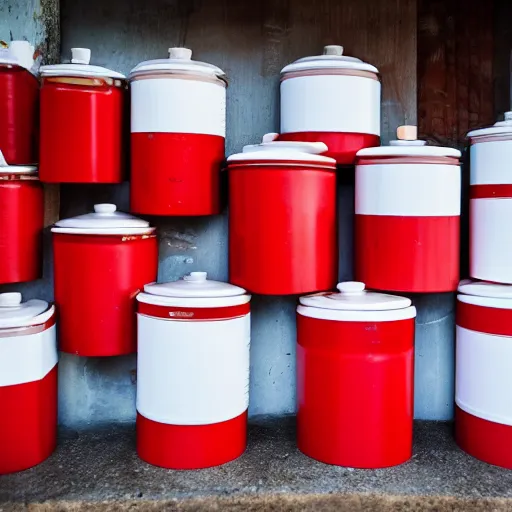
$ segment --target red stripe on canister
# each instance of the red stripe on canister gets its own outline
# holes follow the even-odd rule
[[[463,328],[478,332],[496,335],[508,336],[512,336],[512,310],[480,306],[466,303],[459,300],[457,303],[457,310],[456,315],[457,321],[457,325]]]
[[[512,184],[486,184],[484,185],[472,185],[470,188],[470,199],[498,198],[512,198]]]
[[[250,307],[249,303],[232,306],[209,308],[195,308],[175,307],[156,305],[138,302],[138,313],[143,315],[171,320],[188,321],[209,320],[222,320],[231,319],[247,315],[250,311]]]

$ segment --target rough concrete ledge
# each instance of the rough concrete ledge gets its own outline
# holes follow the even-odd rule
[[[257,418],[250,425],[248,451],[240,459],[221,467],[198,471],[169,471],[147,465],[137,458],[133,425],[93,431],[76,432],[67,430],[61,433],[59,447],[54,455],[40,466],[18,474],[0,477],[0,511],[34,510],[71,511],[157,510],[182,511],[207,510],[281,511],[296,510],[357,511],[380,510],[404,511],[423,510],[452,511],[491,511],[512,510],[512,472],[482,463],[468,456],[458,449],[452,439],[451,424],[423,422],[416,423],[414,458],[400,467],[372,471],[328,466],[305,457],[295,447],[294,418],[288,417],[279,419]]]

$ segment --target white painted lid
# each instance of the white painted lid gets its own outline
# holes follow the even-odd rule
[[[493,126],[488,127],[470,131],[466,136],[471,139],[481,137],[496,136],[510,134],[512,133],[512,111],[504,112],[504,120],[496,122]]]
[[[312,70],[346,69],[350,69],[378,73],[378,69],[370,64],[364,62],[360,59],[344,55],[344,50],[343,46],[335,45],[329,45],[324,47],[323,54],[321,55],[302,58],[284,67],[280,73],[284,74],[301,71]]]
[[[28,42],[29,41],[21,40],[10,41],[8,48],[0,48],[0,65],[15,66],[19,66],[31,71],[35,62],[34,57],[35,47]]]
[[[22,303],[22,293],[14,292],[9,293],[0,293],[0,328],[10,328],[24,326],[36,325],[45,321],[50,317],[44,319],[41,315],[49,310],[49,303],[43,300],[33,299]]]
[[[96,204],[94,207],[94,213],[90,213],[58,221],[52,229],[52,232],[58,233],[79,234],[131,235],[139,235],[152,233],[155,229],[149,226],[149,222],[127,213],[117,211],[116,205],[112,204]]]
[[[283,141],[275,141],[280,134],[274,133],[269,133],[264,135],[260,144],[244,146],[242,153],[232,155],[226,160],[229,162],[272,161],[303,162],[322,164],[335,167],[336,161],[332,158],[320,155],[328,150],[327,146],[321,142],[305,142]]]
[[[299,298],[300,306],[296,309],[300,314],[317,318],[329,320],[352,321],[386,321],[413,318],[417,315],[410,299],[403,297],[365,290],[365,283],[349,281],[337,284],[338,292],[324,292],[306,296]]]
[[[461,301],[467,303],[487,307],[491,307],[507,309],[512,309],[512,285],[467,279],[460,282],[458,289],[459,294],[457,298]]]
[[[14,174],[19,175],[33,175],[37,174],[37,170],[38,170],[37,166],[24,165],[20,165],[14,166],[8,164],[5,159],[1,150],[0,151],[0,175],[4,174],[8,174],[10,175]]]
[[[356,157],[389,157],[393,156],[398,157],[450,157],[461,158],[461,152],[453,148],[434,146],[427,146],[425,141],[417,139],[417,127],[410,125],[405,125],[397,127],[397,140],[390,141],[390,145],[377,147],[366,148],[358,151]]]
[[[150,72],[181,72],[218,78],[226,81],[226,75],[221,69],[211,64],[192,60],[192,50],[186,48],[174,47],[168,49],[169,55],[168,59],[160,59],[144,61],[140,63],[131,70],[129,76],[130,80],[136,76]]]
[[[84,77],[94,78],[98,77],[109,78],[125,79],[124,75],[118,72],[100,66],[90,65],[91,54],[91,50],[86,48],[71,48],[72,59],[70,63],[42,66],[40,69],[41,76],[61,76]]]

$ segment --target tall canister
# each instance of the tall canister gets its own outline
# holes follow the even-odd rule
[[[321,154],[327,149],[324,143],[313,143],[274,141],[278,134],[266,134],[261,144],[245,146],[242,153],[228,157],[229,185],[229,274],[231,282],[255,293],[273,295],[299,294],[331,289],[337,283],[338,263],[336,190],[336,169],[335,160]]]
[[[99,204],[94,206],[94,212],[57,222],[52,229],[54,257],[54,286],[55,300],[59,313],[59,347],[61,351],[81,356],[115,356],[136,352],[136,304],[135,297],[145,284],[156,281],[158,262],[158,246],[154,228],[146,221],[115,210],[116,206],[112,204]]]
[[[357,155],[355,185],[355,276],[371,288],[381,290],[421,293],[445,292],[455,291],[459,282],[461,187],[460,152],[453,148],[426,146],[426,142],[416,139],[416,127],[404,126],[397,130],[398,140],[390,142],[389,146],[360,150]]]
[[[343,46],[330,45],[325,47],[322,55],[302,58],[285,67],[281,72],[281,129],[280,140],[318,142],[324,142],[328,148],[326,155],[336,159],[337,164],[353,165],[357,151],[361,149],[380,145],[380,135],[381,86],[377,68],[356,58],[344,55]]]
[[[44,223],[44,192],[37,175],[37,166],[16,166],[8,165],[0,150],[0,284],[22,282],[35,280],[41,277],[42,265],[42,235]]]
[[[220,213],[220,173],[225,154],[226,96],[227,81],[224,72],[216,66],[191,59],[192,51],[186,48],[169,48],[169,59],[150,60],[140,63],[130,72],[131,100],[131,165],[130,210],[142,214],[168,216],[187,215],[210,215]]]
[[[363,282],[343,282],[338,285],[338,293],[329,292],[302,297],[297,310],[297,398],[298,402],[297,431],[298,448],[306,455],[326,463],[357,468],[378,468],[396,465],[407,461],[412,455],[413,416],[414,324],[416,309],[407,298],[366,291]]]
[[[456,328],[456,391],[455,434],[458,445],[469,454],[488,463],[512,469],[512,402],[509,395],[512,385],[511,363],[512,359],[512,286],[486,282],[465,280],[460,283],[457,299]]]
[[[146,285],[143,292],[137,296],[138,306],[137,453],[144,461],[157,466],[175,469],[194,469],[219,465],[239,457],[246,448],[246,428],[249,391],[250,313],[250,296],[242,288],[226,283],[208,280],[206,272],[192,272],[180,281]]]
[[[21,293],[1,293],[0,298],[0,410],[2,411],[0,423],[0,475],[27,469],[44,461],[55,450],[57,439],[57,367],[58,359],[56,343],[55,308],[42,300],[33,299],[22,303]]]
[[[125,146],[125,135],[126,83],[124,75],[106,68],[90,64],[91,50],[84,48],[71,48],[72,58],[70,63],[44,66],[40,69],[42,79],[40,101],[40,177],[42,182],[57,183],[119,183],[123,181],[125,152],[129,149]]]

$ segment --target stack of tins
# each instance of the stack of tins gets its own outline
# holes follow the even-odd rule
[[[55,308],[44,301],[35,299],[22,303],[21,293],[2,293],[0,297],[0,406],[2,413],[0,424],[0,475],[27,469],[40,463],[51,455],[56,446],[57,426],[57,366],[58,360],[55,328]]]
[[[319,142],[325,143],[329,149],[327,155],[335,159],[338,164],[353,165],[358,150],[379,145],[380,139],[381,86],[379,81],[377,68],[356,58],[343,56],[343,46],[325,46],[323,55],[303,58],[285,67],[281,73],[281,131],[280,140]]]
[[[321,142],[314,143],[275,141],[277,134],[266,134],[261,144],[243,147],[243,153],[233,155],[228,158],[230,223],[229,228],[229,281],[255,293],[273,295],[298,294],[331,289],[337,283],[338,263],[336,185],[336,163],[334,159],[322,155],[328,148]]]
[[[460,151],[451,148],[426,146],[424,141],[416,140],[416,127],[404,126],[397,130],[399,140],[391,141],[389,146],[361,150],[357,153],[355,192],[355,274],[357,279],[365,282],[369,287],[381,290],[426,293],[456,291],[459,279],[459,247],[461,195]]]
[[[0,284],[30,281],[41,278],[42,242],[42,233],[44,221],[44,192],[37,175],[37,166],[16,166],[8,165],[0,150]]]
[[[113,356],[136,352],[136,321],[135,316],[136,304],[135,297],[145,284],[156,280],[158,260],[157,238],[148,222],[125,213],[117,212],[114,204],[99,204],[94,206],[95,212],[57,222],[52,229],[54,258],[54,287],[55,301],[59,311],[59,336],[60,350],[81,356]]]
[[[3,154],[6,161],[12,165],[21,165],[34,164],[38,162],[37,136],[38,116],[39,88],[38,78],[33,74],[34,68],[34,48],[26,41],[11,41],[9,48],[0,50],[0,150]]]
[[[304,454],[325,463],[358,468],[378,468],[396,465],[407,461],[412,454],[413,412],[414,322],[416,311],[407,298],[365,291],[365,284],[358,282],[345,282],[338,285],[339,293],[325,293],[302,297],[297,310],[297,351],[298,447]]]
[[[497,122],[494,126],[469,132],[468,136],[471,144],[470,153],[470,276],[477,279],[512,284],[512,263],[510,255],[512,244],[512,233],[506,220],[512,218],[512,112],[506,112],[504,121]]]
[[[138,295],[138,343],[137,414],[137,448],[140,458],[153,465],[175,469],[193,469],[219,465],[239,457],[245,451],[249,384],[250,320],[250,296],[241,288],[222,282],[207,280],[207,272],[193,272],[179,281],[162,284],[152,284],[144,286],[144,292]]]
[[[40,126],[40,177],[42,182],[57,183],[119,183],[123,181],[124,159],[124,124],[126,104],[126,83],[122,74],[105,68],[89,64],[91,53],[89,49],[81,48],[72,48],[72,63],[46,66],[41,67]]]
[[[191,60],[192,51],[185,48],[169,48],[169,58],[142,62],[132,70],[129,77],[131,86],[131,211],[143,214],[168,216],[179,215],[210,215],[220,213],[220,172],[225,153],[226,92],[227,83],[224,71],[210,64]]]
[[[506,285],[468,280],[461,282],[457,299],[456,336],[456,405],[455,424],[456,440],[460,447],[471,455],[488,463],[512,469],[512,402],[509,395],[512,385],[511,361],[512,357],[512,286]]]

